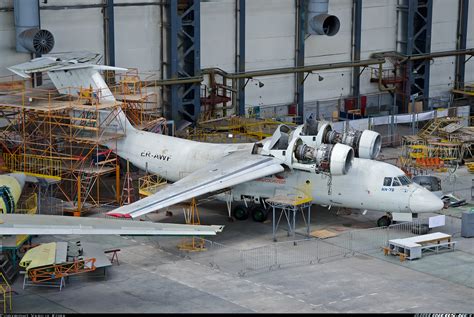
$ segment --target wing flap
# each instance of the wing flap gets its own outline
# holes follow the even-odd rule
[[[175,204],[205,194],[226,188],[245,182],[281,172],[284,170],[279,161],[271,157],[267,157],[258,155],[252,155],[248,153],[233,153],[221,159],[218,163],[211,164],[192,173],[179,181],[152,195],[129,205],[121,207],[108,213],[108,215],[117,217],[134,218]]]

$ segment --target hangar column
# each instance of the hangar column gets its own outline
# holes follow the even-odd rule
[[[400,46],[400,52],[408,57],[415,55],[431,53],[431,40],[433,0],[403,0],[398,6],[401,16],[402,24]],[[402,96],[396,100],[402,100],[402,112],[407,112],[409,103],[413,101],[423,101],[423,108],[428,110],[430,71],[430,59],[420,59],[418,60],[409,60],[404,64],[405,72],[405,82]]]
[[[246,38],[245,34],[246,28],[246,0],[236,0],[236,72],[241,73],[245,72],[245,46]],[[237,81],[238,101],[238,105],[237,112],[239,116],[245,116],[245,80],[246,79],[242,78]]]
[[[305,18],[307,4],[305,0],[296,0],[296,30],[295,53],[295,67],[303,67],[305,64],[305,38],[306,34],[305,30],[306,28],[305,24],[306,22]],[[296,81],[296,85],[295,89],[297,109],[297,118],[301,121],[296,123],[304,123],[304,86],[305,74],[301,72],[295,73]]]
[[[456,50],[466,50],[467,39],[468,25],[469,0],[459,0],[459,11],[458,15],[457,36],[457,41]],[[455,89],[463,89],[465,80],[465,65],[466,59],[465,55],[457,55],[456,58],[455,81]]]
[[[362,14],[362,0],[353,0],[353,15],[352,36],[353,40],[352,47],[352,61],[356,62],[360,62],[361,50],[361,36]],[[356,98],[357,105],[357,109],[360,109],[360,66],[353,67],[352,90],[352,94],[354,98]]]
[[[200,0],[191,0],[183,1],[169,0],[167,6],[168,16],[168,20],[170,24],[169,35],[169,66],[168,79],[180,81],[170,85],[169,98],[171,104],[167,106],[171,113],[171,118],[175,121],[177,129],[187,122],[196,123],[199,119],[201,103],[200,102],[200,81],[192,80],[201,75],[200,52]]]

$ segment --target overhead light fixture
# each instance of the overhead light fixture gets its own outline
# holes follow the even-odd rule
[[[250,80],[258,82],[258,87],[261,88],[264,86],[264,82],[263,84],[260,80],[256,79],[253,79],[253,78]],[[257,83],[256,84],[257,86]]]
[[[252,77],[249,77],[246,81],[242,88],[241,88],[242,90],[245,89],[246,85],[251,81],[254,82],[258,82],[254,84],[257,85],[258,85],[259,88],[261,88],[265,85],[261,81],[257,79],[253,79]]]

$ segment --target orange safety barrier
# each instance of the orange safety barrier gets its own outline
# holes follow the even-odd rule
[[[443,167],[445,162],[438,157],[434,157],[436,158],[417,158],[416,161],[416,166],[424,168],[434,169],[438,169]]]
[[[78,260],[71,262],[60,264],[41,267],[28,270],[28,276],[31,281],[35,283],[38,283],[77,274],[93,271],[96,269],[95,264],[96,258],[89,258],[91,259]]]

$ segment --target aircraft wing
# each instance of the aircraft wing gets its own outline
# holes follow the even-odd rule
[[[91,217],[83,218],[59,216],[41,215],[4,214],[0,214],[0,235],[56,235],[69,234],[92,235],[120,234],[123,235],[148,235],[171,236],[212,236],[222,231],[223,226],[215,225],[190,225],[166,223],[156,223],[145,221],[136,221],[117,219],[104,219]]]
[[[175,204],[201,195],[233,186],[242,183],[284,171],[280,161],[272,157],[267,156],[255,155],[245,152],[233,152],[219,160],[211,163],[161,190],[156,193],[129,205],[123,206],[117,209],[110,211],[108,215],[117,217],[134,218]]]

